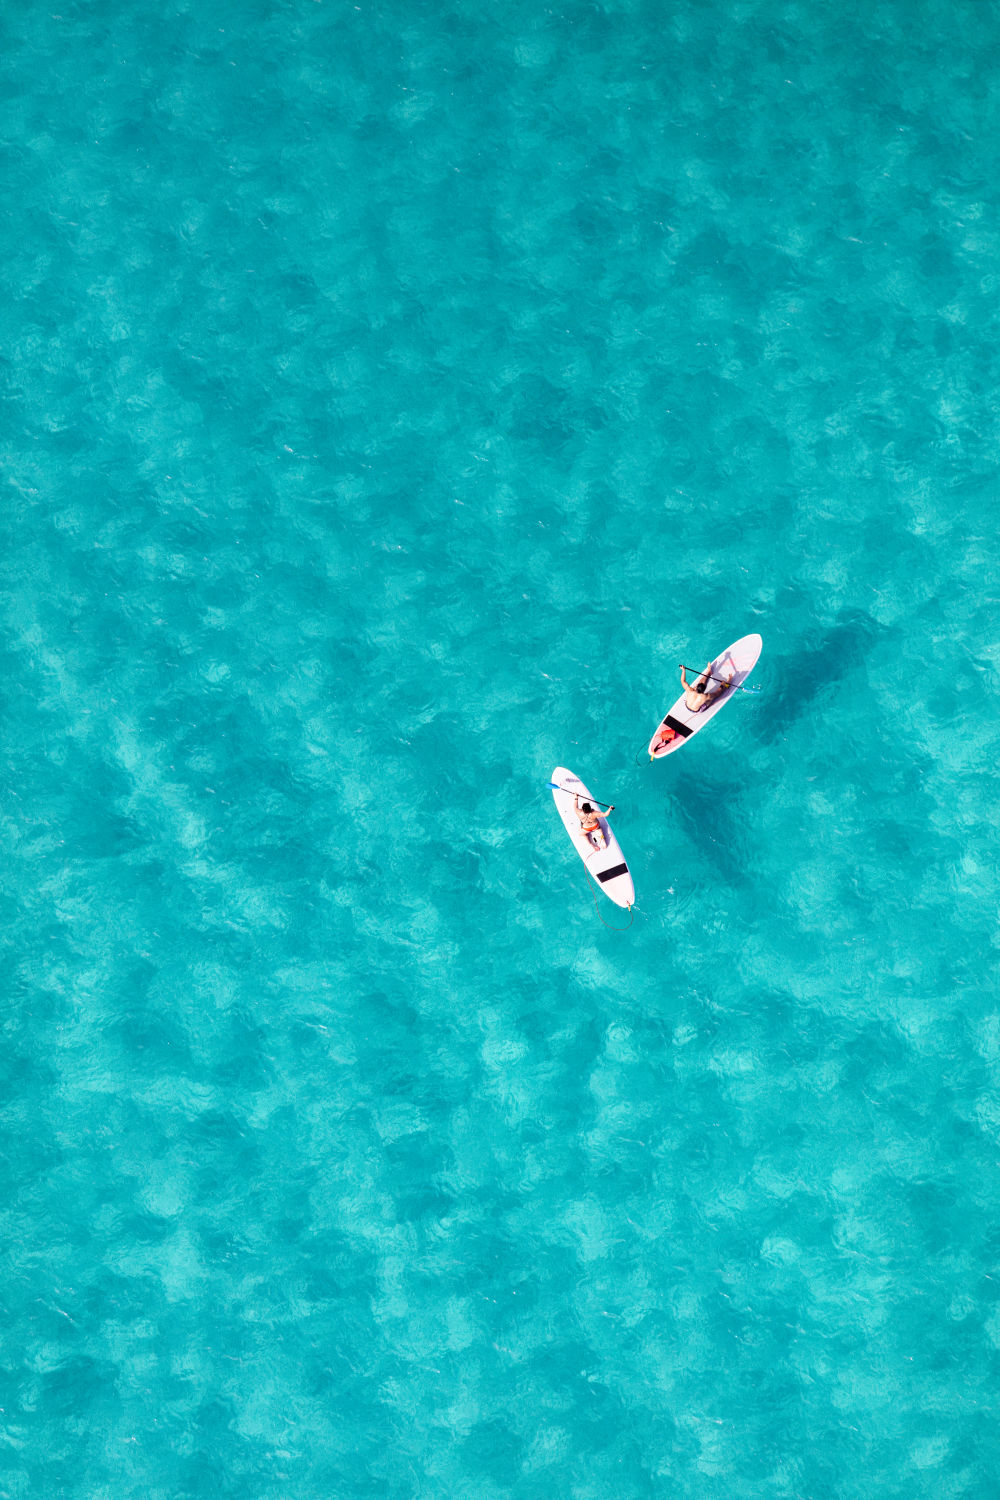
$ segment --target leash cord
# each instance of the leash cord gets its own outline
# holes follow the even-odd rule
[[[634,907],[629,906],[629,922],[623,927],[616,927],[606,922],[601,912],[597,899],[597,890],[593,878],[585,866],[585,872],[598,918],[607,929],[614,932],[622,932],[627,930],[631,927],[634,917]]]

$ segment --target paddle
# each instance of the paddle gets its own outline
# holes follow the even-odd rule
[[[722,679],[717,678],[707,673],[698,672],[698,678],[703,677],[708,680],[720,683],[726,687],[731,687],[732,683],[727,683]],[[752,688],[746,688],[739,685],[735,690],[748,693],[748,694],[761,691],[760,686],[756,685]],[[698,669],[688,668],[683,664],[678,665],[685,671],[690,671],[694,672]]]
[[[551,781],[546,784],[550,789],[562,791],[568,795],[580,795]],[[600,806],[610,809],[614,808],[614,804],[604,802],[588,794],[588,799],[592,802]]]

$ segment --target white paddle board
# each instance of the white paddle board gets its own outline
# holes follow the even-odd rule
[[[690,736],[702,729],[730,700],[745,682],[756,664],[762,648],[762,638],[757,634],[750,634],[735,642],[714,659],[709,669],[711,675],[729,683],[728,687],[721,687],[717,681],[707,685],[719,694],[702,708],[693,712],[687,708],[683,692],[664,717],[651,739],[648,748],[651,759],[661,758],[680,748]],[[674,737],[665,744],[660,737],[664,728],[673,729]],[[698,672],[688,673],[689,682],[695,683],[702,674]]]
[[[609,823],[580,779],[564,767],[555,767],[549,780],[554,784],[553,797],[561,818],[574,846],[603,893],[619,907],[631,909],[635,899],[633,881],[626,861]],[[582,830],[573,795],[579,796],[580,802],[590,801],[597,811],[605,847],[601,848]]]

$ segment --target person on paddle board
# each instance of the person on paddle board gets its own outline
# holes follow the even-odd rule
[[[731,678],[721,682],[711,677],[712,662],[709,663],[694,685],[689,684],[686,677],[686,668],[682,665],[680,669],[682,683],[685,690],[685,705],[691,713],[700,711],[730,687]],[[715,687],[710,689],[710,683]]]
[[[575,809],[581,824],[581,829],[591,843],[600,849],[606,847],[606,841],[600,825],[600,816],[594,807],[589,801],[585,801],[581,804],[579,795],[574,794]],[[614,808],[612,804],[604,815],[606,818]]]

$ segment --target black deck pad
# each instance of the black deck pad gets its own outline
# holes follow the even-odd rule
[[[692,728],[678,721],[668,714],[664,721],[664,726],[672,729],[683,738],[687,737],[693,732]]]
[[[602,884],[618,876],[629,873],[627,864],[622,863],[604,871],[596,872],[598,879]]]

